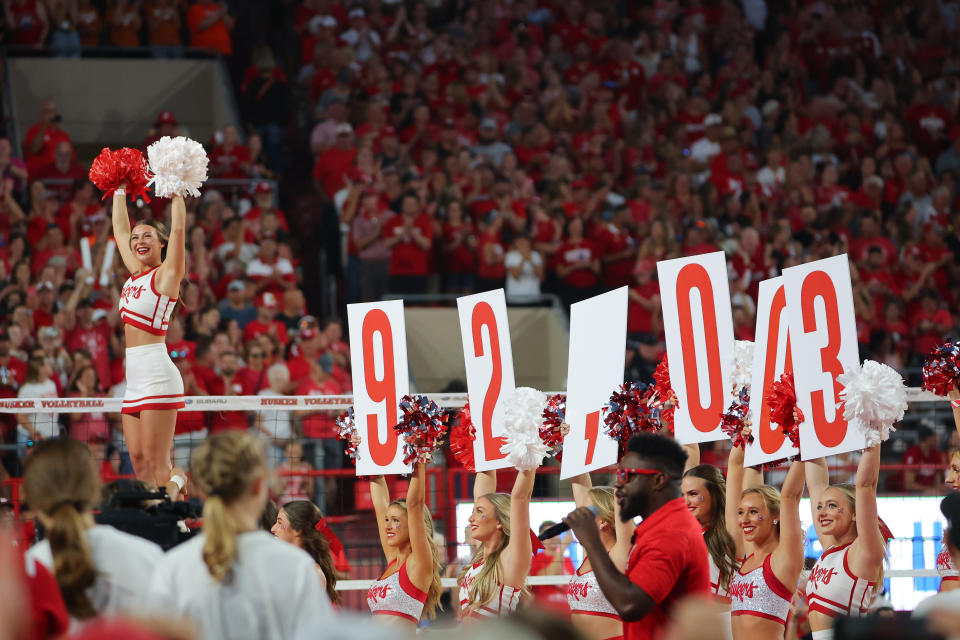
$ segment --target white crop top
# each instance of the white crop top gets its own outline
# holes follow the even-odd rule
[[[119,301],[119,310],[123,322],[155,335],[165,336],[168,328],[169,321],[177,300],[161,294],[155,289],[154,280],[158,266],[136,276],[131,275],[124,284]]]
[[[943,580],[956,580],[960,579],[960,573],[954,565],[952,558],[948,552],[945,545],[936,557],[936,566],[938,573]]]
[[[604,594],[603,594],[593,570],[580,574],[579,570],[570,579],[567,592],[567,601],[572,614],[595,615],[620,619],[619,615]]]
[[[770,564],[770,555],[768,555],[760,566],[744,575],[740,570],[734,573],[729,588],[729,593],[731,600],[731,616],[750,615],[775,621],[785,625],[790,608],[793,590],[787,588],[776,576]]]
[[[851,542],[825,550],[811,570],[806,585],[806,596],[809,612],[814,611],[834,617],[840,615],[858,617],[867,614],[874,595],[874,582],[854,575],[848,566],[847,557]]]
[[[501,584],[488,602],[464,615],[464,611],[469,603],[469,590],[471,585],[476,578],[483,566],[483,562],[473,564],[464,576],[460,584],[459,593],[461,616],[477,618],[503,616],[513,612],[518,606],[522,589]]]
[[[373,615],[390,615],[400,617],[414,622],[419,623],[428,594],[415,587],[410,580],[406,570],[405,562],[398,571],[387,577],[375,581],[367,591],[367,603]]]

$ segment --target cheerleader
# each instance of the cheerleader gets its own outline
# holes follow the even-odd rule
[[[269,531],[279,539],[294,545],[306,551],[313,559],[316,565],[318,575],[331,602],[335,605],[340,605],[340,593],[335,589],[338,576],[335,566],[334,554],[332,550],[333,544],[343,548],[339,540],[327,527],[322,514],[317,506],[306,500],[296,500],[287,503],[278,510],[275,522]]]
[[[390,500],[389,491],[383,475],[370,482],[371,498],[374,506],[382,549],[388,562],[386,571],[368,590],[367,603],[372,613],[379,620],[396,624],[413,631],[424,617],[431,619],[435,617],[442,592],[440,573],[441,562],[439,550],[434,539],[433,521],[425,502],[425,462],[417,461],[405,499]]]
[[[567,598],[571,613],[571,621],[587,640],[612,640],[623,636],[622,619],[602,592],[592,569],[589,556],[585,556],[584,560],[571,579],[568,587]],[[635,526],[632,520],[622,522],[612,486],[593,487],[590,474],[582,474],[572,479],[573,496],[577,507],[594,507],[596,511],[596,522],[604,548],[608,551],[611,561],[621,573],[626,571]]]
[[[725,519],[728,532],[735,543],[736,557],[743,559],[739,569],[734,573],[728,589],[731,600],[732,632],[734,640],[782,640],[792,599],[803,565],[802,539],[803,535],[799,514],[799,504],[804,488],[803,462],[796,461],[792,464],[780,492],[767,484],[744,489],[743,445],[731,448],[726,483]]]
[[[874,445],[862,453],[856,474],[856,485],[829,485],[829,473],[824,459],[805,462],[813,520],[824,551],[810,572],[806,586],[809,623],[815,640],[828,640],[833,637],[833,619],[839,615],[858,617],[867,614],[874,597],[882,584],[888,532],[878,517],[876,495],[880,462],[880,445]]]
[[[943,592],[951,591],[960,587],[960,575],[945,544],[936,557],[936,567],[941,579],[939,591]],[[949,466],[945,480],[945,484],[954,492],[960,491],[960,449],[955,449],[950,452],[949,459]],[[960,392],[955,384],[949,393],[956,429],[960,434]]]
[[[533,549],[529,510],[536,470],[520,470],[510,495],[496,493],[496,470],[477,473],[474,483],[474,507],[469,520],[472,537],[481,544],[470,565],[464,568],[459,577],[460,619],[471,618],[477,619],[507,615],[516,609],[530,569]]]
[[[125,332],[126,387],[122,410],[122,428],[137,478],[166,489],[175,498],[183,489],[186,481],[183,473],[173,467],[170,457],[178,409],[184,407],[184,385],[178,369],[167,353],[165,338],[169,322],[176,306],[185,269],[185,228],[186,212],[183,197],[176,194],[171,200],[171,226],[169,233],[162,223],[151,220],[138,223],[131,230],[124,187],[113,194],[112,225],[117,247],[125,267],[131,274],[122,288],[119,309]]]

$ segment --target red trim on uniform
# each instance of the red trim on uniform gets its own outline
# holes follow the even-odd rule
[[[135,316],[140,319],[147,321],[152,322],[152,318],[144,315],[138,312],[126,307],[121,310],[121,314],[127,314]]]
[[[136,280],[154,271],[159,268],[160,264],[138,275],[134,275],[132,273],[130,277],[132,280]]]
[[[382,610],[374,611],[373,610],[372,615],[386,615],[393,616],[405,619],[415,623],[419,624],[419,620],[410,615],[405,613],[392,611]]]
[[[606,612],[601,612],[584,610],[580,610],[570,609],[571,614],[593,616],[610,618],[618,620],[621,620],[621,617],[617,614],[610,613]]]
[[[156,270],[150,280],[150,286],[152,291],[158,298],[162,296],[161,295],[156,289],[154,284],[155,276]]]
[[[769,614],[754,611],[742,610],[731,611],[731,616],[747,615],[766,619],[777,622],[785,626],[786,622],[785,620]]]
[[[941,578],[941,582],[952,581],[960,581],[960,576],[945,576]]]
[[[838,551],[845,549],[850,546],[853,542],[852,541],[845,544],[832,547],[821,554],[821,558],[832,554]],[[855,577],[854,575],[850,577]]]
[[[771,555],[768,555],[765,559],[763,565],[763,576],[769,588],[777,595],[790,602],[794,593],[787,589],[776,576],[772,569],[770,562]]]
[[[826,615],[830,617],[836,617],[842,613],[823,606],[818,603],[814,602],[808,604],[808,611],[812,613],[813,612],[817,612]]]
[[[812,600],[817,599],[823,602],[837,607],[842,609],[846,606],[841,603],[832,600],[815,593],[807,595],[808,602]]]
[[[173,399],[178,398],[183,398],[185,394],[179,393],[173,394],[167,394],[146,396],[134,399],[123,399],[124,404],[140,402],[144,400],[150,400],[164,398],[169,398]]]
[[[624,638],[624,636],[620,635],[621,636],[616,636],[604,639],[605,640],[623,640]]]
[[[124,407],[121,412],[123,414],[136,414],[145,410],[164,410],[185,408],[185,402],[181,400],[182,401],[176,402],[177,401],[151,403],[134,407]]]
[[[159,329],[155,328],[151,325],[146,325],[139,321],[125,316],[126,309],[121,314],[122,320],[127,324],[157,336],[166,336],[167,331],[163,329]]]
[[[406,562],[401,567],[399,573],[399,583],[402,590],[411,597],[416,599],[424,604],[429,594],[419,589],[413,584],[408,575],[406,569]]]

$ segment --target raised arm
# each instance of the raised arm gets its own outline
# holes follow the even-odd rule
[[[390,501],[389,490],[385,478],[381,475],[371,479],[369,484],[371,501],[373,505],[377,522],[380,541],[385,556],[388,562],[392,562],[395,558],[396,552],[387,544],[386,525],[387,512],[389,507]]]
[[[742,533],[739,523],[738,511],[743,489],[744,467],[743,469],[744,451],[742,446],[732,447],[729,455],[726,482],[725,519],[726,527],[735,544],[737,558],[741,558],[745,555]]]
[[[953,406],[952,408],[956,431],[960,434],[960,406]],[[960,391],[955,383],[948,393],[948,395],[951,401],[960,401]]]
[[[186,220],[186,213],[185,204],[182,196],[177,195],[172,198],[171,205],[171,224],[166,251],[166,256],[157,274],[158,288],[177,293],[186,270],[186,250],[185,246],[186,234],[185,228]]]
[[[571,485],[574,501],[577,507],[585,507],[590,503],[589,492],[592,488],[592,481],[589,473],[585,473],[580,475],[574,476],[571,480]]]
[[[823,457],[811,460],[805,462],[805,473],[807,490],[810,497],[810,507],[812,519],[818,534],[818,539],[823,540],[823,536],[820,531],[819,520],[817,516],[817,505],[821,498],[823,493],[829,486],[829,471],[826,460]]]
[[[855,480],[855,495],[857,538],[852,550],[850,558],[855,574],[864,575],[883,561],[885,553],[883,536],[880,532],[877,508],[877,493],[881,448],[878,444],[862,452]],[[863,573],[857,573],[859,568]]]
[[[477,472],[474,481],[474,501],[486,495],[496,492],[497,486],[497,479],[496,470]]]
[[[424,522],[425,496],[426,491],[425,470],[425,464],[418,462],[411,477],[406,498],[408,528],[411,547],[411,555],[408,561],[408,571],[415,586],[426,591],[429,585],[434,570],[432,550],[428,538],[429,534]]]
[[[700,464],[700,449],[699,444],[693,443],[695,444],[690,444],[682,445],[682,447],[687,454],[687,457],[685,463],[684,474],[692,468]]]
[[[799,504],[804,490],[804,463],[796,459],[792,464],[781,489],[781,500],[779,522],[780,537],[778,546],[771,555],[771,567],[778,578],[785,584],[795,584],[803,567],[804,555],[802,544],[803,533],[799,511]]]
[[[131,274],[135,274],[139,269],[139,263],[136,259],[130,247],[130,239],[131,231],[126,202],[126,195],[118,190],[113,195],[112,217],[113,227],[113,233],[119,253],[124,265]]]
[[[510,516],[510,524],[511,534],[509,543],[502,553],[501,562],[503,570],[504,584],[512,586],[522,586],[530,570],[532,555],[532,542],[530,536],[530,515],[529,510],[536,470],[523,470],[518,473],[511,495]]]

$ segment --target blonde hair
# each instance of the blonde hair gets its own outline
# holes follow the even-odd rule
[[[856,514],[856,485],[843,483],[845,484],[830,485],[826,489],[834,488],[841,492],[847,499],[851,509],[851,513]],[[877,593],[883,584],[885,570],[882,561],[875,583],[874,593]],[[886,557],[888,552],[886,542],[884,539],[884,557]],[[857,531],[855,521],[853,525],[855,533]]]
[[[423,505],[423,517],[428,543],[431,551],[433,567],[431,574],[431,582],[424,605],[422,616],[428,619],[435,619],[438,610],[442,610],[440,603],[443,589],[440,574],[442,562],[439,548],[434,537],[435,530],[431,514],[428,507]],[[396,506],[402,509],[409,516],[407,504],[405,499],[398,499],[391,502],[389,506]]]
[[[226,577],[237,554],[237,526],[226,509],[227,505],[247,495],[255,479],[266,467],[263,445],[259,439],[245,432],[232,431],[211,436],[201,443],[194,453],[191,463],[192,479],[206,496],[203,512],[203,530],[205,537],[202,555],[209,572],[216,581],[221,582]]]
[[[482,562],[483,565],[478,574],[468,588],[467,604],[462,613],[467,613],[478,609],[491,600],[500,586],[503,582],[503,571],[500,561],[500,557],[504,549],[509,545],[511,532],[510,527],[510,509],[511,499],[508,494],[492,493],[480,497],[489,501],[494,506],[494,516],[502,528],[503,537],[497,548],[487,558],[482,543],[472,558],[471,565],[464,566],[458,577],[458,582],[462,583],[464,576],[472,565]]]
[[[593,504],[597,510],[597,516],[607,523],[611,526],[615,526],[615,512],[614,507],[615,503],[614,488],[607,486],[598,486],[590,489],[588,494]]]
[[[780,514],[781,496],[779,490],[774,487],[767,485],[761,485],[749,488],[744,490],[741,495],[741,499],[749,494],[756,494],[760,495],[768,510],[775,519],[774,527],[778,538],[780,534],[780,527],[779,522]]]
[[[97,573],[84,532],[83,515],[91,510],[99,494],[99,479],[87,446],[77,440],[57,438],[40,442],[26,461],[23,486],[25,498],[32,508],[52,519],[47,534],[54,563],[54,575],[69,613],[74,618],[82,619],[94,617],[98,614],[86,591],[95,584]]]

